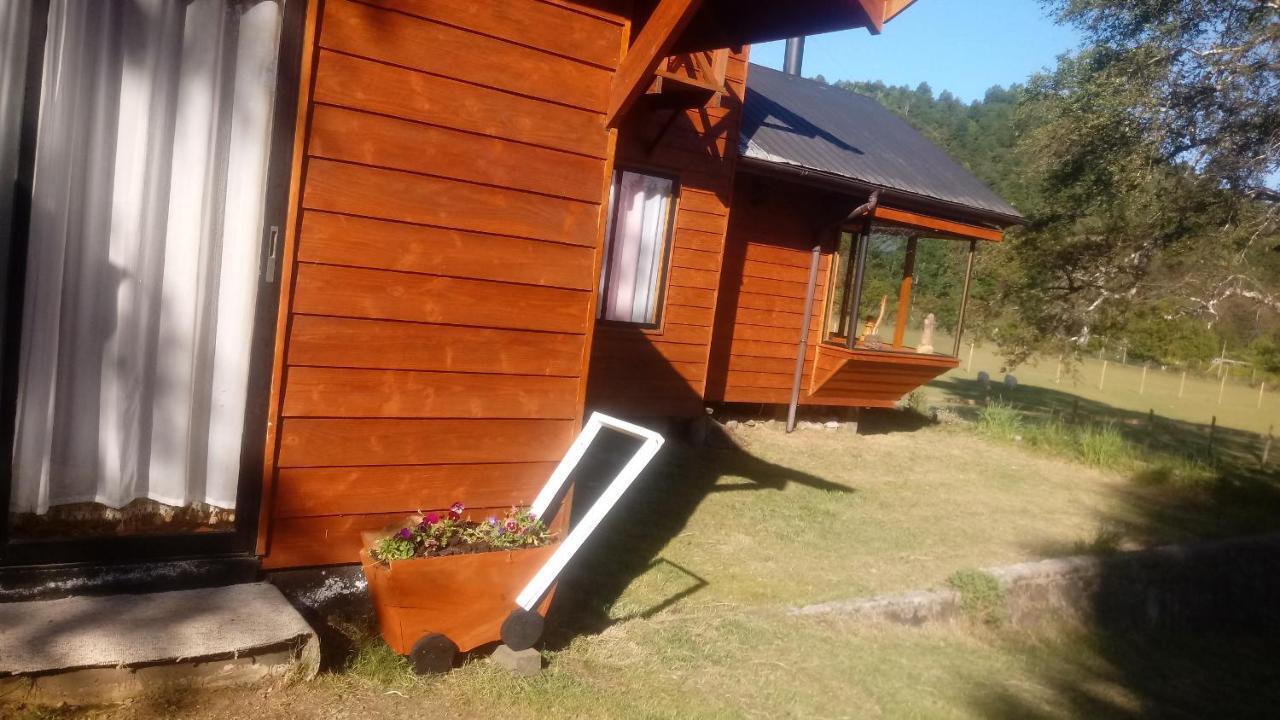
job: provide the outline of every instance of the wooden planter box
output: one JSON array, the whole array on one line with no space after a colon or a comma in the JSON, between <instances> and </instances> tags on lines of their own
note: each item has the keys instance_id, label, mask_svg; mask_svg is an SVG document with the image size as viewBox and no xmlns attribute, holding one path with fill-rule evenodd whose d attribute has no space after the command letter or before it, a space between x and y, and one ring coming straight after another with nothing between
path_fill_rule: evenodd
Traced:
<instances>
[{"instance_id":1,"label":"wooden planter box","mask_svg":"<svg viewBox=\"0 0 1280 720\"><path fill-rule=\"evenodd\" d=\"M464 652L500 639L502 624L517 607L515 598L559 546L558 542L535 548L392 561L388 564L379 563L370 556L369 549L379 534L366 534L361 559L383 638L396 653L403 655L419 654L415 647L425 638L438 634L448 639L456 649ZM549 591L536 611L544 617L553 593Z\"/></svg>"}]
</instances>

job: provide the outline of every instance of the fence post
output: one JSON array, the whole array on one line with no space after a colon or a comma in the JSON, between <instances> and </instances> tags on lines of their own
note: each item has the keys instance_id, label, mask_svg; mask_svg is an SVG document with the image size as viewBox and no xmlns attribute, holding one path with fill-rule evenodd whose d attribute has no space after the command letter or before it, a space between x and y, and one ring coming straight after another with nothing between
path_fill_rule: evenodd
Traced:
<instances>
[{"instance_id":1,"label":"fence post","mask_svg":"<svg viewBox=\"0 0 1280 720\"><path fill-rule=\"evenodd\" d=\"M971 340L966 368L966 372L971 372L972 368L973 359L975 344L974 340Z\"/></svg>"},{"instance_id":2,"label":"fence post","mask_svg":"<svg viewBox=\"0 0 1280 720\"><path fill-rule=\"evenodd\" d=\"M1060 384L1061 377L1062 373L1063 361L1063 357L1060 353L1058 360L1055 380L1055 384Z\"/></svg>"},{"instance_id":3,"label":"fence post","mask_svg":"<svg viewBox=\"0 0 1280 720\"><path fill-rule=\"evenodd\" d=\"M1267 464L1272 442L1274 425L1269 426L1267 435L1263 450L1261 461L1261 467L1265 468Z\"/></svg>"},{"instance_id":4,"label":"fence post","mask_svg":"<svg viewBox=\"0 0 1280 720\"><path fill-rule=\"evenodd\" d=\"M1140 383L1139 393L1140 395L1144 394L1145 388L1145 383L1147 375L1148 367L1147 363L1144 362L1142 369L1142 373Z\"/></svg>"},{"instance_id":5,"label":"fence post","mask_svg":"<svg viewBox=\"0 0 1280 720\"><path fill-rule=\"evenodd\" d=\"M1185 383L1187 372L1184 368L1181 375L1181 379L1178 394L1178 398L1181 399L1185 388Z\"/></svg>"},{"instance_id":6,"label":"fence post","mask_svg":"<svg viewBox=\"0 0 1280 720\"><path fill-rule=\"evenodd\" d=\"M1217 403L1220 406L1222 402L1226 379L1226 374L1224 373L1221 378L1220 382L1220 386L1218 398Z\"/></svg>"},{"instance_id":7,"label":"fence post","mask_svg":"<svg viewBox=\"0 0 1280 720\"><path fill-rule=\"evenodd\" d=\"M1099 390L1102 390L1104 386L1105 380L1106 371L1108 366L1108 360L1103 360L1100 378L1099 386Z\"/></svg>"},{"instance_id":8,"label":"fence post","mask_svg":"<svg viewBox=\"0 0 1280 720\"><path fill-rule=\"evenodd\" d=\"M1260 409L1262 405L1263 398L1263 394L1265 390L1265 380L1260 383L1259 387L1259 391L1257 403L1257 408Z\"/></svg>"}]
</instances>

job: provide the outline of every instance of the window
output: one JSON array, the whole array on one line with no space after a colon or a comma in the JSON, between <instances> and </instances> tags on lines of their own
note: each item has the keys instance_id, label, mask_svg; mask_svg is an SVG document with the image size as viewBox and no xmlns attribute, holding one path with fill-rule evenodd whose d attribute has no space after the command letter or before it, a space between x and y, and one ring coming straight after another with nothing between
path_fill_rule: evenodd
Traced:
<instances>
[{"instance_id":1,"label":"window","mask_svg":"<svg viewBox=\"0 0 1280 720\"><path fill-rule=\"evenodd\" d=\"M29 215L13 256L17 322L6 328L6 362L16 367L13 442L7 499L12 537L37 539L230 530L236 525L243 450L262 440L246 433L251 355L263 265L263 239L284 5L281 0L150 0L146 2L12 1L0 13L0 38L28 37L36 53L0 53L0 88L22 87L18 78L32 78L29 90L0 96L0 139L13 149L13 119L23 114L39 119L22 142L29 160Z\"/></svg>"},{"instance_id":2,"label":"window","mask_svg":"<svg viewBox=\"0 0 1280 720\"><path fill-rule=\"evenodd\" d=\"M973 244L948 238L921 237L917 229L876 222L859 234L842 231L831 269L836 284L829 296L825 329L827 341L864 349L943 354L954 354L963 321L969 257Z\"/></svg>"},{"instance_id":3,"label":"window","mask_svg":"<svg viewBox=\"0 0 1280 720\"><path fill-rule=\"evenodd\" d=\"M657 325L662 301L663 276L666 270L676 187L674 179L621 170L615 174L611 196L598 314L598 319L645 325Z\"/></svg>"}]
</instances>

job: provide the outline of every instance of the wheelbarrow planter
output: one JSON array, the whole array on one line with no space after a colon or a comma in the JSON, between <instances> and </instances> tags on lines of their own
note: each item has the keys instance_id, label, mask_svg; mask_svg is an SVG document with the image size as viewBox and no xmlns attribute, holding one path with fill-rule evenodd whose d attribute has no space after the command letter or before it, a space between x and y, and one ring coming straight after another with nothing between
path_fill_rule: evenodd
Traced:
<instances>
[{"instance_id":1,"label":"wheelbarrow planter","mask_svg":"<svg viewBox=\"0 0 1280 720\"><path fill-rule=\"evenodd\" d=\"M529 509L537 517L546 517L548 507L561 496L561 489L599 431L605 427L643 440L642 445L563 541L532 548L413 558L380 562L370 552L380 535L365 532L361 561L384 641L397 653L408 656L418 672L444 672L451 668L456 655L499 640L518 651L532 647L540 638L552 588L560 572L659 449L664 439L653 431L594 412Z\"/></svg>"},{"instance_id":2,"label":"wheelbarrow planter","mask_svg":"<svg viewBox=\"0 0 1280 720\"><path fill-rule=\"evenodd\" d=\"M560 546L560 542L534 548L434 557L421 557L381 563L371 557L369 550L379 535L366 532L361 561L384 641L398 654L408 656L419 672L447 672L458 652L466 652L499 639L518 650L533 646L541 635L541 622L552 595L548 592L531 617L516 612L516 618L504 637L503 625L514 612L516 596Z\"/></svg>"}]
</instances>

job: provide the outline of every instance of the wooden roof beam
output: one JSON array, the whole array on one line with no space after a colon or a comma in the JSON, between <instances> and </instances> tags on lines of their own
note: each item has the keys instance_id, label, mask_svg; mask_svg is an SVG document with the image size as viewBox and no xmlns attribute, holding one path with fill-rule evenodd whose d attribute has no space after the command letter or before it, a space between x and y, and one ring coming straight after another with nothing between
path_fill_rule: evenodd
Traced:
<instances>
[{"instance_id":1,"label":"wooden roof beam","mask_svg":"<svg viewBox=\"0 0 1280 720\"><path fill-rule=\"evenodd\" d=\"M916 0L856 0L869 20L868 30L873 34L879 34L885 24L908 8Z\"/></svg>"},{"instance_id":2,"label":"wooden roof beam","mask_svg":"<svg viewBox=\"0 0 1280 720\"><path fill-rule=\"evenodd\" d=\"M875 219L921 230L924 235L934 234L939 236L963 239L973 239L994 242L1002 241L1004 234L1002 230L958 222L884 206L880 204L872 214Z\"/></svg>"},{"instance_id":3,"label":"wooden roof beam","mask_svg":"<svg viewBox=\"0 0 1280 720\"><path fill-rule=\"evenodd\" d=\"M662 60L669 55L672 47L699 7L701 0L661 0L628 50L612 80L605 121L607 127L614 127L647 86Z\"/></svg>"}]
</instances>

